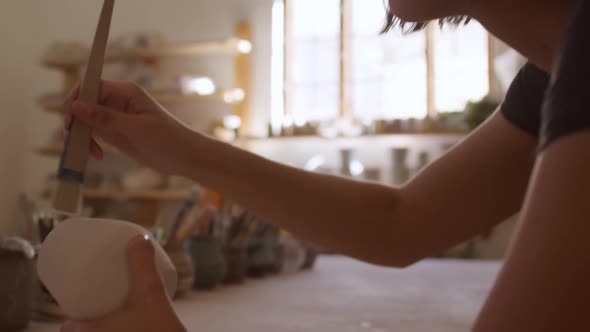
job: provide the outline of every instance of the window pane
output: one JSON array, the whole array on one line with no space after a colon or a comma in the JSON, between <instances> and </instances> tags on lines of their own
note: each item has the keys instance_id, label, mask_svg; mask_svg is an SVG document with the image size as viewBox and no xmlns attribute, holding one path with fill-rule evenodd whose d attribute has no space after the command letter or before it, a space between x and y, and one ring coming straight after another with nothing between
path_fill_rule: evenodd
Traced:
<instances>
[{"instance_id":1,"label":"window pane","mask_svg":"<svg viewBox=\"0 0 590 332\"><path fill-rule=\"evenodd\" d=\"M393 31L385 35L378 35L385 18L384 0L350 0L351 9L350 36L350 60L348 69L349 75L351 105L354 115L362 119L423 117L427 114L426 90L427 86L426 73L425 32L419 32L403 36L399 31Z\"/></svg>"},{"instance_id":2,"label":"window pane","mask_svg":"<svg viewBox=\"0 0 590 332\"><path fill-rule=\"evenodd\" d=\"M329 120L337 118L339 111L339 97L338 84L325 84L317 85L314 84L310 85L303 85L291 86L289 90L290 101L293 108L292 116L296 119L315 120Z\"/></svg>"},{"instance_id":3,"label":"window pane","mask_svg":"<svg viewBox=\"0 0 590 332\"><path fill-rule=\"evenodd\" d=\"M368 36L372 37L378 34L382 28L385 21L385 14L386 12L384 0L352 0L351 7L353 17L352 22L350 22L354 34Z\"/></svg>"},{"instance_id":4,"label":"window pane","mask_svg":"<svg viewBox=\"0 0 590 332\"><path fill-rule=\"evenodd\" d=\"M287 4L290 10L289 15L292 36L297 39L307 39L321 37L337 37L340 32L340 0L288 0Z\"/></svg>"},{"instance_id":5,"label":"window pane","mask_svg":"<svg viewBox=\"0 0 590 332\"><path fill-rule=\"evenodd\" d=\"M339 112L339 91L340 69L339 65L340 51L340 0L290 0L286 3L288 7L287 32L288 50L286 66L287 66L286 89L286 109L293 117L308 120L335 119Z\"/></svg>"},{"instance_id":6,"label":"window pane","mask_svg":"<svg viewBox=\"0 0 590 332\"><path fill-rule=\"evenodd\" d=\"M271 127L273 135L279 135L282 125L282 119L284 112L284 64L285 42L284 37L285 9L283 0L274 0L272 8L272 33L271 78L271 113L270 117Z\"/></svg>"},{"instance_id":7,"label":"window pane","mask_svg":"<svg viewBox=\"0 0 590 332\"><path fill-rule=\"evenodd\" d=\"M477 22L472 21L468 25L457 28L446 27L442 30L435 29L435 84L436 98L435 103L437 111L462 111L469 100L478 100L484 97L489 91L488 52L488 38L486 30Z\"/></svg>"},{"instance_id":8,"label":"window pane","mask_svg":"<svg viewBox=\"0 0 590 332\"><path fill-rule=\"evenodd\" d=\"M318 82L333 83L339 81L339 42L334 40L328 40L324 42L310 41L304 41L298 42L289 56L291 69L289 78L292 84L308 84L313 82L320 83Z\"/></svg>"}]
</instances>

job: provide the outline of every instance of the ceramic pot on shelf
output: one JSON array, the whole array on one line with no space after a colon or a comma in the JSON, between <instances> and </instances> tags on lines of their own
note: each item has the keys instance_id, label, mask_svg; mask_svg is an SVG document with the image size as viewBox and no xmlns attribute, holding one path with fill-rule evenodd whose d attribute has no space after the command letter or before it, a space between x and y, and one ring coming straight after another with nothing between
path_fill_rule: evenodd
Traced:
<instances>
[{"instance_id":1,"label":"ceramic pot on shelf","mask_svg":"<svg viewBox=\"0 0 590 332\"><path fill-rule=\"evenodd\" d=\"M410 176L410 172L409 168L407 164L407 158L409 151L407 148L392 148L392 167L393 165L392 174L392 179L393 185L400 185L404 183L408 180Z\"/></svg>"}]
</instances>

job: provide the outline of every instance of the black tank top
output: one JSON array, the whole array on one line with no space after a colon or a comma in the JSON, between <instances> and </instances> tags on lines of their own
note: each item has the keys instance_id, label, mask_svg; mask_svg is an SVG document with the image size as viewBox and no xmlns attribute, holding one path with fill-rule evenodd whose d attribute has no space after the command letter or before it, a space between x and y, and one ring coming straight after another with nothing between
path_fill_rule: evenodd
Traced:
<instances>
[{"instance_id":1,"label":"black tank top","mask_svg":"<svg viewBox=\"0 0 590 332\"><path fill-rule=\"evenodd\" d=\"M507 120L519 128L538 137L541 123L541 111L545 93L549 83L550 77L547 73L531 63L527 63L521 69L511 84L506 95L505 99L500 108L501 111Z\"/></svg>"}]
</instances>

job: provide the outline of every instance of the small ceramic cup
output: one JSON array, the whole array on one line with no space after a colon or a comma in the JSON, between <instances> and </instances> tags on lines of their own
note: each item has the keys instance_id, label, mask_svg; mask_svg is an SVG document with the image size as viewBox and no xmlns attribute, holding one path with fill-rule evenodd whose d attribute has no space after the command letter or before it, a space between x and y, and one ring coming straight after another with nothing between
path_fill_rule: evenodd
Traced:
<instances>
[{"instance_id":1,"label":"small ceramic cup","mask_svg":"<svg viewBox=\"0 0 590 332\"><path fill-rule=\"evenodd\" d=\"M226 272L226 264L222 249L221 242L219 239L208 235L199 235L192 238L190 242L190 250L193 261L195 274L194 277L194 288L204 290L212 289L224 280Z\"/></svg>"}]
</instances>

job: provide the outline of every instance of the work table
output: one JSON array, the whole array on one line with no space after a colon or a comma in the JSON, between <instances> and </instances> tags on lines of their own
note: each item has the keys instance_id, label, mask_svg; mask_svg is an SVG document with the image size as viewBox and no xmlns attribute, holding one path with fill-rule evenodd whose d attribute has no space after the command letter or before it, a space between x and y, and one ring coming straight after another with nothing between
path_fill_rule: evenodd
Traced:
<instances>
[{"instance_id":1,"label":"work table","mask_svg":"<svg viewBox=\"0 0 590 332\"><path fill-rule=\"evenodd\" d=\"M223 332L278 331L284 332L305 331L343 332L354 331L384 331L407 332L429 331L446 332L467 332L482 304L500 267L500 262L445 260L427 260L404 270L389 269L372 266L347 258L336 256L322 256L313 271L289 275L283 275L256 280L251 278L244 285L223 287L210 292L195 292L173 303L176 309L189 331ZM59 332L59 325L35 323L25 332Z\"/></svg>"}]
</instances>

